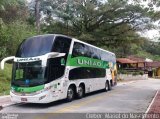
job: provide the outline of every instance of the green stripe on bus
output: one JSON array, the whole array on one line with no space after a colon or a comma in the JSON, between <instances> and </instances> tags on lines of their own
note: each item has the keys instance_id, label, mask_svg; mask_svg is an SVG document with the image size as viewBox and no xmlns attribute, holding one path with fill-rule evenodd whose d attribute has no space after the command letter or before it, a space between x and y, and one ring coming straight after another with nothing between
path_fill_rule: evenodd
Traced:
<instances>
[{"instance_id":1,"label":"green stripe on bus","mask_svg":"<svg viewBox=\"0 0 160 119\"><path fill-rule=\"evenodd\" d=\"M16 92L20 92L29 93L38 91L44 89L44 85L39 85L41 86L29 87L22 87L12 86L12 90L14 90Z\"/></svg>"},{"instance_id":2,"label":"green stripe on bus","mask_svg":"<svg viewBox=\"0 0 160 119\"><path fill-rule=\"evenodd\" d=\"M80 57L82 56L78 57L71 57L71 55L68 56L67 66L75 66L86 67L101 68L106 68L104 69L109 68L109 63L106 61L104 61L96 59L85 57Z\"/></svg>"}]
</instances>

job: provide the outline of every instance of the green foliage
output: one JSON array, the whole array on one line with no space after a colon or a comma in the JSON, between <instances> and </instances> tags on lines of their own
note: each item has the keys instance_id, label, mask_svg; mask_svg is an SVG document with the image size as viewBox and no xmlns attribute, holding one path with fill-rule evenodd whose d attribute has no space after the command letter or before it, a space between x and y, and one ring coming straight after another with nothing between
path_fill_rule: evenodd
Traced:
<instances>
[{"instance_id":1,"label":"green foliage","mask_svg":"<svg viewBox=\"0 0 160 119\"><path fill-rule=\"evenodd\" d=\"M134 76L139 75L143 75L145 73L142 71L135 71L137 72L132 72L133 77Z\"/></svg>"},{"instance_id":2,"label":"green foliage","mask_svg":"<svg viewBox=\"0 0 160 119\"><path fill-rule=\"evenodd\" d=\"M140 71L139 74L142 75L145 73L142 71Z\"/></svg>"},{"instance_id":3,"label":"green foliage","mask_svg":"<svg viewBox=\"0 0 160 119\"><path fill-rule=\"evenodd\" d=\"M134 55L146 57L156 59L156 60L160 59L159 56L160 45L151 45L150 43L144 42L144 38L137 34L137 31L153 28L151 22L159 19L157 12L148 8L144 8L141 4L137 4L141 1L134 1L135 4L129 4L127 0L107 0L106 2L99 0L64 0L46 0L41 2L40 8L41 14L43 11L43 16L41 24L41 29L43 33L55 33L67 35L71 36L105 49L116 53L117 57L125 57L129 55ZM33 0L28 10L26 3L22 0L13 0L11 3L11 0L1 0L0 5L4 5L5 9L0 9L0 58L10 55L14 55L18 45L23 39L31 36L36 34L35 25L35 1ZM30 13L27 11L30 10Z\"/></svg>"},{"instance_id":4,"label":"green foliage","mask_svg":"<svg viewBox=\"0 0 160 119\"><path fill-rule=\"evenodd\" d=\"M5 69L4 70L0 70L0 95L5 95L9 94L10 87L11 81L11 76L12 68L11 70L12 66L13 65L7 64L5 64Z\"/></svg>"},{"instance_id":5,"label":"green foliage","mask_svg":"<svg viewBox=\"0 0 160 119\"><path fill-rule=\"evenodd\" d=\"M0 59L2 59L4 57L12 55L15 55L16 50L18 46L22 41L24 39L28 37L32 36L36 34L34 26L31 25L27 23L28 15L27 11L28 11L26 4L26 2L22 0L2 0L1 2L0 0L0 5L4 7L4 9L0 9Z\"/></svg>"},{"instance_id":6,"label":"green foliage","mask_svg":"<svg viewBox=\"0 0 160 119\"><path fill-rule=\"evenodd\" d=\"M0 3L0 10L5 10L5 7L9 5L12 6L12 5L16 5L18 0L1 0Z\"/></svg>"},{"instance_id":7,"label":"green foliage","mask_svg":"<svg viewBox=\"0 0 160 119\"><path fill-rule=\"evenodd\" d=\"M127 74L129 73L125 70L119 69L118 72L118 74Z\"/></svg>"},{"instance_id":8,"label":"green foliage","mask_svg":"<svg viewBox=\"0 0 160 119\"><path fill-rule=\"evenodd\" d=\"M141 47L143 49L139 50L137 50L139 51L135 54L140 57L149 58L155 60L160 61L160 51L159 53L160 49L160 43L156 42L152 42L147 40L143 40L143 43Z\"/></svg>"},{"instance_id":9,"label":"green foliage","mask_svg":"<svg viewBox=\"0 0 160 119\"><path fill-rule=\"evenodd\" d=\"M2 0L0 3L0 18L4 21L2 22L8 23L19 19L24 20L28 17L28 13L27 12L28 10L24 0Z\"/></svg>"},{"instance_id":10,"label":"green foliage","mask_svg":"<svg viewBox=\"0 0 160 119\"><path fill-rule=\"evenodd\" d=\"M44 20L48 23L43 24L43 31L50 33L59 33L71 36L105 49L112 51L116 53L117 57L123 57L134 54L138 54L139 50L143 50L140 46L144 43L140 41L144 39L144 38L137 34L137 31L141 31L152 28L153 26L150 21L156 20L152 16L157 13L149 9L145 8L139 4L128 4L128 0L109 0L105 3L99 0L89 0L91 1L83 0L76 1L74 0L69 0L65 1L61 0L56 1L52 0L48 0L50 1L45 1L41 2L41 11L43 11L45 15Z\"/></svg>"},{"instance_id":11,"label":"green foliage","mask_svg":"<svg viewBox=\"0 0 160 119\"><path fill-rule=\"evenodd\" d=\"M160 51L159 53L160 49L160 42L153 42L145 40L145 42L142 47L146 50L144 51L146 51L154 55L160 55Z\"/></svg>"},{"instance_id":12,"label":"green foliage","mask_svg":"<svg viewBox=\"0 0 160 119\"><path fill-rule=\"evenodd\" d=\"M135 76L140 74L137 72L133 72L132 75Z\"/></svg>"},{"instance_id":13,"label":"green foliage","mask_svg":"<svg viewBox=\"0 0 160 119\"><path fill-rule=\"evenodd\" d=\"M15 55L16 50L18 47L18 46L22 41L23 40L28 37L35 35L36 33L35 29L33 27L22 21L16 21L11 23L5 24L4 23L0 25L0 48L1 46L0 51L0 58L11 55Z\"/></svg>"},{"instance_id":14,"label":"green foliage","mask_svg":"<svg viewBox=\"0 0 160 119\"><path fill-rule=\"evenodd\" d=\"M136 71L138 70L133 71L120 69L118 70L118 74L128 74L129 76L129 74L134 76L139 75L143 75L145 73L142 71Z\"/></svg>"}]
</instances>

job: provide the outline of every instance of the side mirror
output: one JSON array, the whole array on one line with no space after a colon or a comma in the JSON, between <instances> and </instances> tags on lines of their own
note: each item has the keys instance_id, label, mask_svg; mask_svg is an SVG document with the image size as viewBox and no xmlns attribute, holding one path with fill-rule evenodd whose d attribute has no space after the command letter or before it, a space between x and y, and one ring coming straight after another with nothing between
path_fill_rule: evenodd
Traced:
<instances>
[{"instance_id":1,"label":"side mirror","mask_svg":"<svg viewBox=\"0 0 160 119\"><path fill-rule=\"evenodd\" d=\"M11 57L4 58L1 62L1 69L4 70L4 65L6 61L12 60L16 57L14 56L9 56Z\"/></svg>"}]
</instances>

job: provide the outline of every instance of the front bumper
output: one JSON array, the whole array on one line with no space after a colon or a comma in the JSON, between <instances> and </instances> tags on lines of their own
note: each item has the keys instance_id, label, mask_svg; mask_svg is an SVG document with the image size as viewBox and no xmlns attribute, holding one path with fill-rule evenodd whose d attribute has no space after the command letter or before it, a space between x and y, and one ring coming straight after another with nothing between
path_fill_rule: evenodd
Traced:
<instances>
[{"instance_id":1,"label":"front bumper","mask_svg":"<svg viewBox=\"0 0 160 119\"><path fill-rule=\"evenodd\" d=\"M19 93L18 95L15 93L11 91L10 92L11 100L12 102L21 103L21 102L26 103L48 103L59 100L59 96L57 95L54 96L54 93L52 96L49 91L46 91L42 93L28 96L29 95L21 94Z\"/></svg>"}]
</instances>

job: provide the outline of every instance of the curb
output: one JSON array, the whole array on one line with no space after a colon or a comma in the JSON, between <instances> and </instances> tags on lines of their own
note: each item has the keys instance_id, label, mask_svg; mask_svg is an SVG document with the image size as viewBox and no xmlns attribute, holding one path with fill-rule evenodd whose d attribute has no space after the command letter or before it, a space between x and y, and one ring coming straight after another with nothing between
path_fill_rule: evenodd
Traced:
<instances>
[{"instance_id":1,"label":"curb","mask_svg":"<svg viewBox=\"0 0 160 119\"><path fill-rule=\"evenodd\" d=\"M17 103L11 103L9 104L0 105L4 108L5 107L11 106L12 105Z\"/></svg>"},{"instance_id":2,"label":"curb","mask_svg":"<svg viewBox=\"0 0 160 119\"><path fill-rule=\"evenodd\" d=\"M12 103L8 104L0 105L0 111L4 108L15 104L17 103Z\"/></svg>"},{"instance_id":3,"label":"curb","mask_svg":"<svg viewBox=\"0 0 160 119\"><path fill-rule=\"evenodd\" d=\"M7 104L3 104L4 102L3 101L1 102L0 109L1 110L6 107L12 105L16 103L14 103L10 101L9 101L7 99L10 99L10 95L6 95L4 96L0 96L0 100L6 100L7 100L7 101L5 103Z\"/></svg>"},{"instance_id":4,"label":"curb","mask_svg":"<svg viewBox=\"0 0 160 119\"><path fill-rule=\"evenodd\" d=\"M159 91L156 91L156 93L150 104L145 113L148 113L156 97Z\"/></svg>"}]
</instances>

